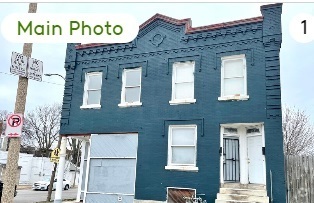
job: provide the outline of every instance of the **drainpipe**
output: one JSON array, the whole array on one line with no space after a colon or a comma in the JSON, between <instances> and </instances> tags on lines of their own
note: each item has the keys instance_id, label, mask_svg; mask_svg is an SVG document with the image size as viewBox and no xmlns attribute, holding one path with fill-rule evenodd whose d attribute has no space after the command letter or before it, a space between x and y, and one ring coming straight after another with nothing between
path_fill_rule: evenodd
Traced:
<instances>
[{"instance_id":1,"label":"drainpipe","mask_svg":"<svg viewBox=\"0 0 314 203\"><path fill-rule=\"evenodd\" d=\"M271 191L271 203L273 203L273 187L272 176L272 172L270 169L270 179L271 189L270 187Z\"/></svg>"},{"instance_id":2,"label":"drainpipe","mask_svg":"<svg viewBox=\"0 0 314 203\"><path fill-rule=\"evenodd\" d=\"M63 183L63 179L65 164L66 151L67 137L63 136L61 141L60 152L59 166L58 169L57 178L56 189L54 203L62 203L62 195Z\"/></svg>"}]
</instances>

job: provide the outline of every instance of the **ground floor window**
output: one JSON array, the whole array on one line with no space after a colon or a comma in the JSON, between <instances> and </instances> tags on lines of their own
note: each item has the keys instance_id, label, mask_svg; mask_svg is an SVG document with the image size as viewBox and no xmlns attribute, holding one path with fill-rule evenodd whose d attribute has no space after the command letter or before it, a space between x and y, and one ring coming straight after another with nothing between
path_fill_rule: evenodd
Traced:
<instances>
[{"instance_id":1,"label":"ground floor window","mask_svg":"<svg viewBox=\"0 0 314 203\"><path fill-rule=\"evenodd\" d=\"M197 170L196 166L197 138L197 125L170 125L168 133L168 161L166 169L191 170Z\"/></svg>"}]
</instances>

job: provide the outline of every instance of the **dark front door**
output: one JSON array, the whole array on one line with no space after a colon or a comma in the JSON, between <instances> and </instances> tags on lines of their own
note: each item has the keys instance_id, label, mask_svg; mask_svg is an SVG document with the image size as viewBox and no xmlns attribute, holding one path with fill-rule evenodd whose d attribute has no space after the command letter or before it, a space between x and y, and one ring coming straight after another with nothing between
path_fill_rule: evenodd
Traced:
<instances>
[{"instance_id":1,"label":"dark front door","mask_svg":"<svg viewBox=\"0 0 314 203\"><path fill-rule=\"evenodd\" d=\"M223 156L224 160L223 164L224 180L226 182L239 182L240 180L240 172L239 143L239 139L237 138L223 138Z\"/></svg>"}]
</instances>

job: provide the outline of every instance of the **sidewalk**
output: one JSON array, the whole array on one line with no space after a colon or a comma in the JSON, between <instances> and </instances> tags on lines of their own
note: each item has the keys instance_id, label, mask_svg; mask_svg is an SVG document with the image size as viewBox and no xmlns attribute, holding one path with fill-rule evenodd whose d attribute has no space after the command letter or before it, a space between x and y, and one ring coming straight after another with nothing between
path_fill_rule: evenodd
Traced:
<instances>
[{"instance_id":1,"label":"sidewalk","mask_svg":"<svg viewBox=\"0 0 314 203\"><path fill-rule=\"evenodd\" d=\"M17 190L23 190L32 189L32 185L18 185L17 188Z\"/></svg>"},{"instance_id":2,"label":"sidewalk","mask_svg":"<svg viewBox=\"0 0 314 203\"><path fill-rule=\"evenodd\" d=\"M61 202L64 203L79 203L73 200L65 200ZM35 202L38 203L49 203L46 201L41 201L39 202ZM49 201L52 202L54 201Z\"/></svg>"}]
</instances>

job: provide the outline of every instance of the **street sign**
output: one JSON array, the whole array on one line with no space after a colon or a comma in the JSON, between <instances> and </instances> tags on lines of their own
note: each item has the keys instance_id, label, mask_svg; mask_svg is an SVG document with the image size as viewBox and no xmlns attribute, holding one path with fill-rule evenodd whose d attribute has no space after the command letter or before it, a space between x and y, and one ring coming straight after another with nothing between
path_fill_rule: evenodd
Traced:
<instances>
[{"instance_id":1,"label":"street sign","mask_svg":"<svg viewBox=\"0 0 314 203\"><path fill-rule=\"evenodd\" d=\"M28 57L22 54L20 54L16 52L12 52L11 61L10 72L13 74L17 75L41 82L42 81L43 69L43 62L39 60L31 58Z\"/></svg>"},{"instance_id":2,"label":"street sign","mask_svg":"<svg viewBox=\"0 0 314 203\"><path fill-rule=\"evenodd\" d=\"M28 76L26 76L30 79L32 79L40 82L42 81L43 67L43 62L36 59L30 58L29 57L28 66Z\"/></svg>"},{"instance_id":3,"label":"street sign","mask_svg":"<svg viewBox=\"0 0 314 203\"><path fill-rule=\"evenodd\" d=\"M6 125L5 135L9 137L20 137L22 133L23 119L23 115L21 114L10 114L7 116Z\"/></svg>"},{"instance_id":4,"label":"street sign","mask_svg":"<svg viewBox=\"0 0 314 203\"><path fill-rule=\"evenodd\" d=\"M60 149L59 148L55 148L51 153L50 160L52 162L58 163L60 158Z\"/></svg>"},{"instance_id":5,"label":"street sign","mask_svg":"<svg viewBox=\"0 0 314 203\"><path fill-rule=\"evenodd\" d=\"M24 77L28 76L27 75L27 67L28 59L26 55L20 54L16 52L12 52L11 58L11 62L10 71L12 74L18 75Z\"/></svg>"}]
</instances>

